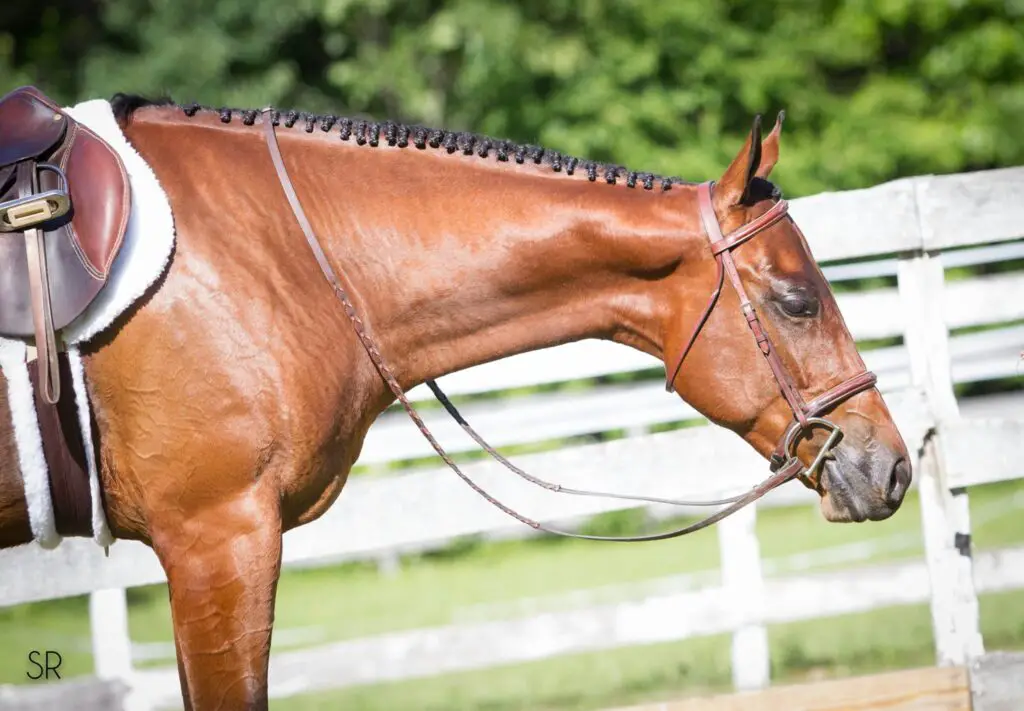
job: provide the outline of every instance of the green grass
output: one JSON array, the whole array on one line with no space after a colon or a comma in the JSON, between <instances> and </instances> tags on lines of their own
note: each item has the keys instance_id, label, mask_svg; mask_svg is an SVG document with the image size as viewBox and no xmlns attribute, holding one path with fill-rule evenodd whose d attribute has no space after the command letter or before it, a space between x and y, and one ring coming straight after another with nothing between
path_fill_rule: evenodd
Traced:
<instances>
[{"instance_id":1,"label":"green grass","mask_svg":"<svg viewBox=\"0 0 1024 711\"><path fill-rule=\"evenodd\" d=\"M452 623L470 605L510 603L523 598L656 579L680 573L714 569L718 564L718 540L713 528L680 540L634 545L617 545L558 539L485 543L468 539L441 553L406 557L398 574L382 577L373 564L355 564L285 572L280 583L276 629L319 627L325 642L403 629ZM483 671L299 697L275 702L272 707L294 711L327 708L501 711L526 708L565 711L596 708L729 688L729 637L722 636L565 657ZM933 664L929 610L926 604L770 627L774 680L783 681ZM824 522L815 506L763 510L758 517L758 531L763 557L771 559L823 548L900 535L909 541L872 557L871 563L921 556L920 517L917 497L911 494L901 512L886 522L843 526ZM86 598L82 597L0 609L0 683L24 683L28 649L57 648L64 656L64 676L91 672ZM1016 544L1024 540L1018 509L991 516L993 506L1024 490L1024 481L970 489L976 549ZM1024 591L983 596L981 619L989 648L1024 648ZM129 591L130 630L135 641L170 641L171 631L165 586L160 585ZM625 533L645 526L636 511L599 516L589 524L594 531ZM864 564L838 560L825 568Z\"/></svg>"}]
</instances>

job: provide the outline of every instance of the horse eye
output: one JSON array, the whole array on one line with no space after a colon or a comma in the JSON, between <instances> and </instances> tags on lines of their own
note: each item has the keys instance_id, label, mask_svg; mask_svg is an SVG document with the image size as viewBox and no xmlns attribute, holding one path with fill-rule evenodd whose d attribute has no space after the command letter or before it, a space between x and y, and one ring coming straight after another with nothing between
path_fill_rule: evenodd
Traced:
<instances>
[{"instance_id":1,"label":"horse eye","mask_svg":"<svg viewBox=\"0 0 1024 711\"><path fill-rule=\"evenodd\" d=\"M817 300L812 298L801 292L791 292L784 295L779 298L779 305L786 314L793 317L810 317L816 315L818 308Z\"/></svg>"}]
</instances>

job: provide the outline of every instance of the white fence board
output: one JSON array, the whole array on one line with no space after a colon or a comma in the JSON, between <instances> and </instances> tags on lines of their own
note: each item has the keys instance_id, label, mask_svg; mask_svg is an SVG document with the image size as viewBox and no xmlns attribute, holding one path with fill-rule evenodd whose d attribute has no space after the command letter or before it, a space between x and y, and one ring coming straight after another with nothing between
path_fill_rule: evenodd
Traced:
<instances>
[{"instance_id":1,"label":"white fence board","mask_svg":"<svg viewBox=\"0 0 1024 711\"><path fill-rule=\"evenodd\" d=\"M1013 377L1021 374L1021 347L1024 342L1024 327L1016 326L990 331L964 334L951 338L949 348L952 359L952 374L954 383L977 382L996 378Z\"/></svg>"},{"instance_id":2,"label":"white fence board","mask_svg":"<svg viewBox=\"0 0 1024 711\"><path fill-rule=\"evenodd\" d=\"M598 389L569 393L547 393L511 398L495 403L489 402L471 403L458 409L483 437L495 446L542 441L558 438L698 418L698 413L675 395L667 393L659 381L605 386ZM434 449L402 410L390 412L371 427L358 460L359 464L376 463L434 455ZM456 452L480 449L444 410L423 410L420 414L447 451Z\"/></svg>"},{"instance_id":3,"label":"white fence board","mask_svg":"<svg viewBox=\"0 0 1024 711\"><path fill-rule=\"evenodd\" d=\"M943 317L947 326L952 329L974 326L995 324L1024 318L1024 271L972 277L971 279L947 282L944 292L943 307Z\"/></svg>"},{"instance_id":4,"label":"white fence board","mask_svg":"<svg viewBox=\"0 0 1024 711\"><path fill-rule=\"evenodd\" d=\"M840 192L831 192L795 199L790 202L790 213L805 234L813 255L820 261L844 260L911 251L922 248L922 241L918 222L915 183L922 178L907 178L865 189Z\"/></svg>"},{"instance_id":5,"label":"white fence board","mask_svg":"<svg viewBox=\"0 0 1024 711\"><path fill-rule=\"evenodd\" d=\"M957 267L974 266L985 264L1013 261L1024 259L1024 239L979 246L969 246L941 253L942 262L946 269ZM983 234L980 241L985 239Z\"/></svg>"},{"instance_id":6,"label":"white fence board","mask_svg":"<svg viewBox=\"0 0 1024 711\"><path fill-rule=\"evenodd\" d=\"M130 711L125 703L129 693L129 685L122 680L103 680L95 678L81 678L58 682L42 683L35 685L0 685L0 708L4 711L50 711L68 709L80 711Z\"/></svg>"},{"instance_id":7,"label":"white fence board","mask_svg":"<svg viewBox=\"0 0 1024 711\"><path fill-rule=\"evenodd\" d=\"M965 426L972 431L974 423L985 429L984 423L973 421L986 419L1001 420L1019 420L1024 419L1024 390L1013 390L1008 392L998 393L992 393L980 396L959 398L959 402L961 414L965 422L952 424L951 427ZM1024 474L1024 460L1018 457L1015 461L1019 462Z\"/></svg>"},{"instance_id":8,"label":"white fence board","mask_svg":"<svg viewBox=\"0 0 1024 711\"><path fill-rule=\"evenodd\" d=\"M1024 190L1024 167L1009 168L941 176L914 178L918 189L917 201L922 227L923 247L928 250L938 250L986 242L994 242L1017 239L1024 235L1024 203L1020 198Z\"/></svg>"},{"instance_id":9,"label":"white fence board","mask_svg":"<svg viewBox=\"0 0 1024 711\"><path fill-rule=\"evenodd\" d=\"M589 652L725 633L750 625L783 623L861 612L894 605L917 604L929 600L930 584L925 562L912 561L764 581L764 598L772 602L759 609L735 605L727 590L717 586L574 610L563 610L529 617L404 631L272 655L270 672L271 696L278 697L294 694L296 690L317 691L443 674L543 659L556 655ZM979 554L977 574L980 591L1024 588L1024 547ZM140 670L139 683L159 706L180 707L176 669Z\"/></svg>"},{"instance_id":10,"label":"white fence board","mask_svg":"<svg viewBox=\"0 0 1024 711\"><path fill-rule=\"evenodd\" d=\"M436 380L443 390L451 396L494 391L595 377L618 373L664 368L661 361L649 355L623 345L601 340L585 340L516 355L497 361L476 366L446 375ZM408 394L411 400L433 399L433 395L424 384L410 390Z\"/></svg>"},{"instance_id":11,"label":"white fence board","mask_svg":"<svg viewBox=\"0 0 1024 711\"><path fill-rule=\"evenodd\" d=\"M956 488L1006 481L1024 477L1024 400L1020 400L1016 419L991 417L967 419L950 423L947 427L949 435L943 439L943 444L950 486Z\"/></svg>"},{"instance_id":12,"label":"white fence board","mask_svg":"<svg viewBox=\"0 0 1024 711\"><path fill-rule=\"evenodd\" d=\"M1024 259L1024 241L1009 241L991 245L975 246L941 253L944 268L961 267ZM822 270L828 280L834 283L849 280L877 277L892 277L897 274L899 258L886 257L871 260L848 263L828 263L823 265Z\"/></svg>"},{"instance_id":13,"label":"white fence board","mask_svg":"<svg viewBox=\"0 0 1024 711\"><path fill-rule=\"evenodd\" d=\"M165 581L166 577L155 554L148 547L133 541L118 541L110 547L109 558L89 539L75 538L66 540L54 550L45 550L30 544L0 551L0 570L5 571L0 577L0 605L8 606L39 600L55 599L108 588L132 587Z\"/></svg>"}]
</instances>

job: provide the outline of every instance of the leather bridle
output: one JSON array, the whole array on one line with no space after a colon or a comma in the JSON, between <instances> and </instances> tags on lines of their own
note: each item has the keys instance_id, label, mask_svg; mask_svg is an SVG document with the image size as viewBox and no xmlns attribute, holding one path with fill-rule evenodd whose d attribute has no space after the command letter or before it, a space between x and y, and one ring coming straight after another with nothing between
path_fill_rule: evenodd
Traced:
<instances>
[{"instance_id":1,"label":"leather bridle","mask_svg":"<svg viewBox=\"0 0 1024 711\"><path fill-rule=\"evenodd\" d=\"M719 298L726 273L739 298L741 309L761 352L765 357L778 385L794 416L770 457L770 469L774 472L788 473L804 482L810 488L819 490L818 478L824 461L832 457L832 451L842 437L841 427L820 416L853 395L875 386L877 377L869 371L865 371L834 386L808 403L804 401L794 380L781 360L763 327L739 276L732 254L733 250L788 216L788 202L781 198L767 211L724 237L712 203L713 181L698 185L698 204L701 218L717 267L716 286L709 301L666 380L666 390L671 392L679 371ZM812 464L805 471L794 450L800 436L816 426L828 429L830 434ZM790 217L794 229L800 230Z\"/></svg>"},{"instance_id":2,"label":"leather bridle","mask_svg":"<svg viewBox=\"0 0 1024 711\"><path fill-rule=\"evenodd\" d=\"M692 501L568 488L532 476L511 463L491 446L472 428L432 379L425 383L457 423L495 460L528 482L558 493L684 506L725 506L696 523L663 533L619 537L581 534L549 527L520 514L491 496L465 474L440 445L410 402L365 327L349 296L327 259L305 214L283 161L274 128L279 122L280 114L269 107L261 111L265 137L278 179L298 223L324 275L340 301L360 341L381 377L439 456L464 481L487 501L508 515L535 529L562 536L591 540L629 542L665 540L697 531L711 525L753 502L789 480L798 478L811 488L819 488L818 473L841 439L842 429L820 415L849 397L874 386L877 377L866 371L843 382L805 404L794 381L779 358L763 328L740 280L731 251L787 216L787 202L781 200L765 213L727 236L723 236L711 202L712 182L698 185L700 213L717 265L717 286L668 377L666 387L670 392L681 366L719 298L726 273L739 295L741 307L761 351L765 356L795 418L784 433L770 459L771 476L745 494L710 501ZM797 437L816 426L827 428L831 433L806 471L796 455Z\"/></svg>"}]
</instances>

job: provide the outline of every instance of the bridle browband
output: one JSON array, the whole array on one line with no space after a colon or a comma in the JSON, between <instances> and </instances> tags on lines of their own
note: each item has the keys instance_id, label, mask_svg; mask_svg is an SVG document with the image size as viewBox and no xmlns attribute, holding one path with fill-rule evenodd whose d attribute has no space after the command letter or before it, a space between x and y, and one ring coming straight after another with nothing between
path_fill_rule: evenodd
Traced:
<instances>
[{"instance_id":1,"label":"bridle browband","mask_svg":"<svg viewBox=\"0 0 1024 711\"><path fill-rule=\"evenodd\" d=\"M873 373L864 372L847 380L807 403L803 401L792 378L779 359L746 294L732 258L730 251L787 216L787 203L782 199L765 213L727 236L723 236L711 202L712 182L698 185L700 213L717 265L717 286L667 379L666 388L670 391L685 358L718 300L726 272L737 292L748 323L795 417L770 458L771 476L745 494L710 501L691 501L568 488L532 476L510 462L490 445L474 430L433 380L425 381L433 394L468 435L495 460L525 480L550 491L569 494L683 506L725 506L720 510L693 524L663 533L620 537L579 534L546 526L515 511L491 496L464 473L441 446L410 402L375 344L328 260L304 212L282 158L274 127L279 118L269 106L261 111L265 137L278 179L298 223L324 275L340 301L360 341L381 377L439 456L462 480L487 501L508 515L535 529L562 536L591 540L629 542L665 540L698 531L715 523L758 499L789 480L798 478L811 488L819 488L818 473L842 437L841 427L819 416L848 397L874 386L876 379ZM815 426L825 427L831 432L811 465L805 471L795 452L798 436Z\"/></svg>"}]
</instances>

